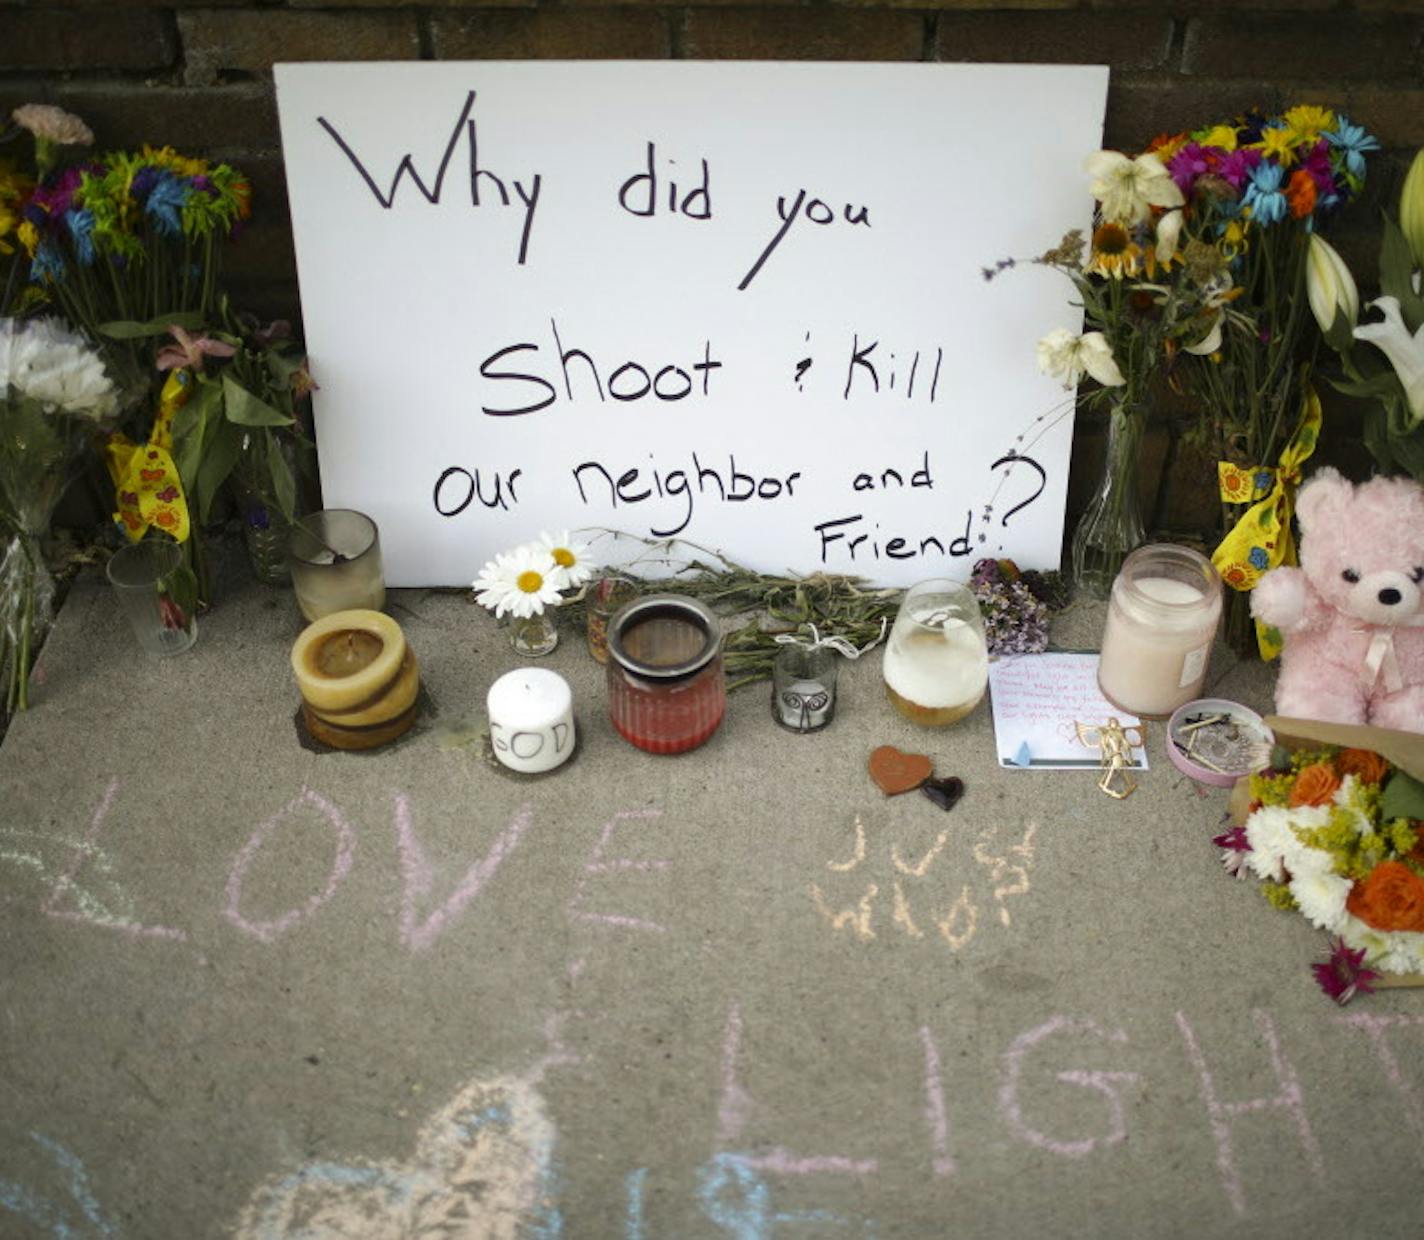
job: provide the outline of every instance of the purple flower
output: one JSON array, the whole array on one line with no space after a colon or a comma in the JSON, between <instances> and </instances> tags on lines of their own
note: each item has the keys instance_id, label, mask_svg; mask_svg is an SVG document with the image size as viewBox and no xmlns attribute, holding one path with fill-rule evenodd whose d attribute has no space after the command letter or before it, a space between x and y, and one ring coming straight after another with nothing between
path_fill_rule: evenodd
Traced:
<instances>
[{"instance_id":1,"label":"purple flower","mask_svg":"<svg viewBox=\"0 0 1424 1240\"><path fill-rule=\"evenodd\" d=\"M1212 171L1215 163L1215 156L1221 153L1215 148L1205 148L1196 143L1188 143L1177 152L1168 163L1168 170L1178 187L1186 197L1190 198L1195 179Z\"/></svg>"},{"instance_id":2,"label":"purple flower","mask_svg":"<svg viewBox=\"0 0 1424 1240\"><path fill-rule=\"evenodd\" d=\"M1357 992L1372 993L1374 988L1368 983L1380 976L1376 971L1363 967L1365 949L1352 950L1340 938L1332 940L1332 949L1329 961L1312 965L1312 970L1321 989L1332 999L1343 1006L1351 1000Z\"/></svg>"},{"instance_id":3,"label":"purple flower","mask_svg":"<svg viewBox=\"0 0 1424 1240\"><path fill-rule=\"evenodd\" d=\"M135 173L130 183L130 195L136 201L142 203L147 197L162 174L161 170L151 165L145 165Z\"/></svg>"},{"instance_id":4,"label":"purple flower","mask_svg":"<svg viewBox=\"0 0 1424 1240\"><path fill-rule=\"evenodd\" d=\"M1215 170L1218 175L1239 191L1248 178L1251 171L1259 162L1261 157L1259 151L1238 149L1234 151L1223 153Z\"/></svg>"},{"instance_id":5,"label":"purple flower","mask_svg":"<svg viewBox=\"0 0 1424 1240\"><path fill-rule=\"evenodd\" d=\"M1252 851L1244 826L1237 826L1213 838L1213 843L1222 850L1220 859L1227 872L1242 880L1250 876L1246 864L1247 855Z\"/></svg>"}]
</instances>

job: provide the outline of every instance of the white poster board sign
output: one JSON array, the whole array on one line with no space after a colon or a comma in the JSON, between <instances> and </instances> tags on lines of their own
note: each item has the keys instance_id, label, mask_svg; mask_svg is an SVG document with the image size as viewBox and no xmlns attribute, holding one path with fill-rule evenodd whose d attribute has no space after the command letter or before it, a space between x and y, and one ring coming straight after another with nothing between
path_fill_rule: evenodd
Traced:
<instances>
[{"instance_id":1,"label":"white poster board sign","mask_svg":"<svg viewBox=\"0 0 1424 1240\"><path fill-rule=\"evenodd\" d=\"M963 578L980 555L1010 555L1026 568L1058 565L1072 424L1063 389L1035 372L1034 342L1052 327L1076 325L1062 276L1027 264L987 283L981 270L1002 257L1038 255L1090 220L1083 158L1100 146L1106 67L883 64L442 62L277 65L276 80L315 404L324 503L366 511L378 521L390 585L467 585L492 554L551 530L601 528L695 541L762 571L849 571L889 585L945 574Z\"/></svg>"}]
</instances>

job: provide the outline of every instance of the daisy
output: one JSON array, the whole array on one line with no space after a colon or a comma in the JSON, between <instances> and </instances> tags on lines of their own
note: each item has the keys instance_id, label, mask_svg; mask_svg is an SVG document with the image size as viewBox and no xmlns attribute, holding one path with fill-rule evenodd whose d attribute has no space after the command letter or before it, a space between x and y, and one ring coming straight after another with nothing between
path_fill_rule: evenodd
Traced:
<instances>
[{"instance_id":1,"label":"daisy","mask_svg":"<svg viewBox=\"0 0 1424 1240\"><path fill-rule=\"evenodd\" d=\"M1065 388L1075 387L1085 372L1104 386L1121 386L1126 380L1113 357L1111 347L1102 332L1089 332L1079 336L1061 327L1049 333L1037 344L1037 356L1040 372L1062 378Z\"/></svg>"},{"instance_id":2,"label":"daisy","mask_svg":"<svg viewBox=\"0 0 1424 1240\"><path fill-rule=\"evenodd\" d=\"M588 556L588 545L573 542L570 531L564 530L555 535L542 533L537 546L550 555L562 574L561 585L565 588L579 587L592 576L596 566Z\"/></svg>"},{"instance_id":3,"label":"daisy","mask_svg":"<svg viewBox=\"0 0 1424 1240\"><path fill-rule=\"evenodd\" d=\"M1105 219L1129 225L1144 222L1150 217L1152 207L1170 208L1183 206L1185 201L1182 191L1173 181L1162 160L1156 153L1144 153L1132 160L1118 151L1102 150L1088 157L1084 167L1092 177L1090 192L1102 203L1102 213Z\"/></svg>"},{"instance_id":4,"label":"daisy","mask_svg":"<svg viewBox=\"0 0 1424 1240\"><path fill-rule=\"evenodd\" d=\"M558 605L560 598L561 570L547 551L540 547L528 545L497 556L494 561L486 564L473 584L477 602L493 610L496 618L508 613L520 619L542 613L546 606Z\"/></svg>"},{"instance_id":5,"label":"daisy","mask_svg":"<svg viewBox=\"0 0 1424 1240\"><path fill-rule=\"evenodd\" d=\"M1125 228L1118 223L1106 222L1093 231L1091 258L1084 270L1110 278L1120 278L1137 274L1142 264L1142 252L1139 246L1133 242Z\"/></svg>"}]
</instances>

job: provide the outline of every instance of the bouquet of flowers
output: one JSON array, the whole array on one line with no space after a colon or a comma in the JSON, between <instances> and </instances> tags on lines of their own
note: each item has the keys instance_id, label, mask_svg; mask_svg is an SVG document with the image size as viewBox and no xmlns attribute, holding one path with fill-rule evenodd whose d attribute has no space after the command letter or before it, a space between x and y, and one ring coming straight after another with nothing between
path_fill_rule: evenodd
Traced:
<instances>
[{"instance_id":1,"label":"bouquet of flowers","mask_svg":"<svg viewBox=\"0 0 1424 1240\"><path fill-rule=\"evenodd\" d=\"M1306 280L1311 243L1325 221L1358 194L1366 177L1366 154L1379 148L1376 139L1342 115L1314 105L1299 105L1271 118L1256 113L1154 141L1149 148L1162 161L1185 201L1184 273L1203 293L1207 335L1183 362L1180 380L1203 404L1205 428L1217 456L1223 539L1212 558L1227 585L1237 592L1228 611L1227 638L1242 653L1250 645L1251 627L1245 596L1268 568L1296 563L1289 523L1302 464L1314 450L1320 427L1320 407L1309 381L1314 329L1308 307ZM1259 651L1268 658L1279 652L1278 638L1258 629Z\"/></svg>"},{"instance_id":2,"label":"bouquet of flowers","mask_svg":"<svg viewBox=\"0 0 1424 1240\"><path fill-rule=\"evenodd\" d=\"M151 390L151 359L147 337L150 324L162 331L170 322L194 328L215 314L222 242L231 237L250 213L250 184L230 166L182 156L169 147L145 147L138 153L119 152L50 171L41 178L24 207L17 233L29 256L31 280L71 321L105 342L106 358L129 400L139 401Z\"/></svg>"},{"instance_id":3,"label":"bouquet of flowers","mask_svg":"<svg viewBox=\"0 0 1424 1240\"><path fill-rule=\"evenodd\" d=\"M508 613L512 620L511 638L514 648L524 655L541 655L554 650L559 637L545 608L556 607L592 577L595 567L588 555L588 546L573 541L568 530L557 535L543 534L537 542L523 544L485 564L473 584L475 600L501 617Z\"/></svg>"},{"instance_id":4,"label":"bouquet of flowers","mask_svg":"<svg viewBox=\"0 0 1424 1240\"><path fill-rule=\"evenodd\" d=\"M1424 152L1422 148L1415 156L1401 192L1398 222L1386 215L1379 262L1380 297L1367 305L1381 313L1383 320L1359 324L1360 300L1355 280L1338 253L1319 235L1311 237L1307 283L1310 305L1326 341L1339 354L1345 377L1331 381L1340 391L1374 401L1364 420L1364 440L1382 471L1401 470L1424 482L1424 287ZM1355 349L1360 340L1372 347Z\"/></svg>"},{"instance_id":5,"label":"bouquet of flowers","mask_svg":"<svg viewBox=\"0 0 1424 1240\"><path fill-rule=\"evenodd\" d=\"M0 319L0 533L5 541L0 557L0 676L4 680L7 712L27 708L30 661L35 644L52 618L54 584L41 547L56 504L71 478L87 441L117 410L116 393L97 351L80 336L53 320Z\"/></svg>"},{"instance_id":6,"label":"bouquet of flowers","mask_svg":"<svg viewBox=\"0 0 1424 1240\"><path fill-rule=\"evenodd\" d=\"M1374 751L1357 748L1305 748L1250 777L1250 807L1245 823L1217 837L1227 869L1242 878L1255 875L1273 906L1298 912L1334 937L1331 961L1313 967L1318 981L1328 995L1343 1004L1381 974L1424 974L1424 785Z\"/></svg>"}]
</instances>

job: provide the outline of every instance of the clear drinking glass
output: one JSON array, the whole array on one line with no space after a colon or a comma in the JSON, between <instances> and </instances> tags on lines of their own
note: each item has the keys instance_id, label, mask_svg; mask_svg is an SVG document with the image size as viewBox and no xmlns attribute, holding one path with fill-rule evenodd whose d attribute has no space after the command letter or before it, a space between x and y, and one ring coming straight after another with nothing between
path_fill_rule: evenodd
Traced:
<instances>
[{"instance_id":1,"label":"clear drinking glass","mask_svg":"<svg viewBox=\"0 0 1424 1240\"><path fill-rule=\"evenodd\" d=\"M305 515L293 523L289 545L294 591L303 616L313 622L335 612L352 609L382 610L385 600L385 585L378 530L373 519L355 510L333 509Z\"/></svg>"},{"instance_id":2,"label":"clear drinking glass","mask_svg":"<svg viewBox=\"0 0 1424 1240\"><path fill-rule=\"evenodd\" d=\"M167 540L145 540L123 547L110 558L106 571L136 638L145 652L162 657L187 651L195 642L197 633L191 590L184 590L179 579L183 552L177 543Z\"/></svg>"},{"instance_id":3,"label":"clear drinking glass","mask_svg":"<svg viewBox=\"0 0 1424 1240\"><path fill-rule=\"evenodd\" d=\"M975 596L965 585L948 579L933 579L911 586L902 601L884 653L883 673L890 701L904 717L926 726L948 726L968 715L983 697L988 681L988 653L982 617Z\"/></svg>"},{"instance_id":4,"label":"clear drinking glass","mask_svg":"<svg viewBox=\"0 0 1424 1240\"><path fill-rule=\"evenodd\" d=\"M588 591L585 602L587 643L590 654L599 663L606 664L608 660L608 623L613 614L637 596L638 585L628 577L607 576L598 580Z\"/></svg>"}]
</instances>

